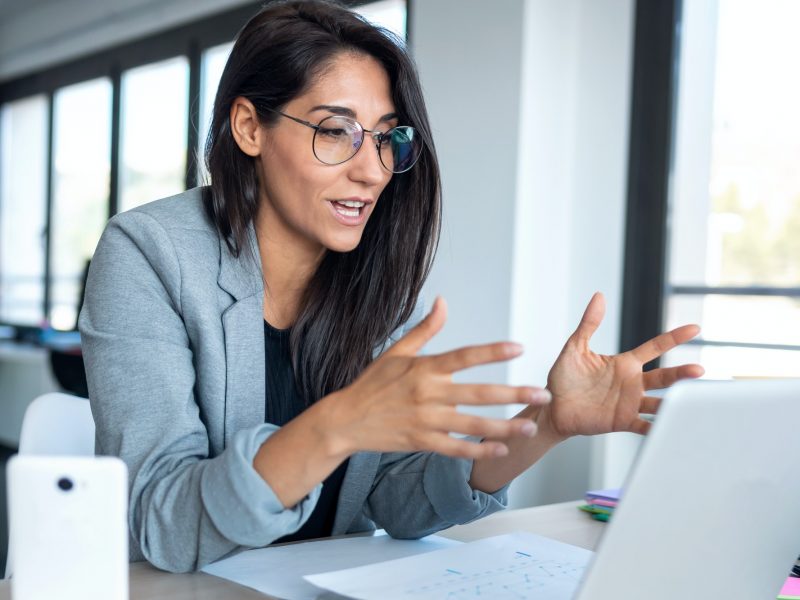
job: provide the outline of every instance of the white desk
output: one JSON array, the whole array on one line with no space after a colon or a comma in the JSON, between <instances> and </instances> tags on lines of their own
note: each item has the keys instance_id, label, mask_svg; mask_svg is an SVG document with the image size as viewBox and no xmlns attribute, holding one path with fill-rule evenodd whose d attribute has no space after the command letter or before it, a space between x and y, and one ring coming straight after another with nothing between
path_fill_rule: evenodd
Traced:
<instances>
[{"instance_id":1,"label":"white desk","mask_svg":"<svg viewBox=\"0 0 800 600\"><path fill-rule=\"evenodd\" d=\"M520 530L538 534L590 549L595 549L605 524L594 520L576 508L581 502L564 503L497 513L479 521L445 530L439 534L463 542ZM172 574L160 571L145 563L133 563L130 569L130 600L264 600L268 597L255 591L204 573ZM0 600L11 600L9 581L0 581Z\"/></svg>"}]
</instances>

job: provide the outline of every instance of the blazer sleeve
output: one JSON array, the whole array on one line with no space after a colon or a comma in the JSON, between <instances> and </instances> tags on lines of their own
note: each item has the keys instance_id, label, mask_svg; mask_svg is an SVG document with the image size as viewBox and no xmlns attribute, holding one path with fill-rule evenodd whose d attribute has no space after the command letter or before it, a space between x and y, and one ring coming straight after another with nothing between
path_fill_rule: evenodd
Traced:
<instances>
[{"instance_id":1,"label":"blazer sleeve","mask_svg":"<svg viewBox=\"0 0 800 600\"><path fill-rule=\"evenodd\" d=\"M129 527L134 549L139 548L143 557L160 569L177 572L193 571L239 548L263 546L284 535L295 531L308 519L318 498L321 485L296 506L286 510L266 482L256 472L251 463L261 444L278 428L265 424L236 432L227 448L217 456L209 457L209 439L194 392L195 374L191 344L181 316L181 267L171 239L159 222L148 214L134 211L120 214L109 222L92 260L80 325L92 410L96 424L96 453L120 456L129 467Z\"/></svg>"},{"instance_id":2,"label":"blazer sleeve","mask_svg":"<svg viewBox=\"0 0 800 600\"><path fill-rule=\"evenodd\" d=\"M382 453L377 473L365 507L365 515L394 538L413 539L423 537L454 525L470 522L507 507L507 492L510 484L491 494L472 489L469 484L473 463L471 459L455 458L428 452L404 453ZM419 322L424 315L424 302L420 299L398 339ZM475 442L479 438L467 437Z\"/></svg>"}]
</instances>

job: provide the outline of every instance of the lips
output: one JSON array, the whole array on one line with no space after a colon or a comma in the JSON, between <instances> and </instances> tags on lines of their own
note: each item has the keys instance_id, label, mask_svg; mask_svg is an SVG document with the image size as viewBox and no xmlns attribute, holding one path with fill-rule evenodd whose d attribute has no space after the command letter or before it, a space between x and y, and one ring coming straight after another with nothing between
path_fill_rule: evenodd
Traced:
<instances>
[{"instance_id":1,"label":"lips","mask_svg":"<svg viewBox=\"0 0 800 600\"><path fill-rule=\"evenodd\" d=\"M360 201L332 201L334 208L342 215L353 217L357 217L365 205L365 203Z\"/></svg>"},{"instance_id":2,"label":"lips","mask_svg":"<svg viewBox=\"0 0 800 600\"><path fill-rule=\"evenodd\" d=\"M341 223L348 226L357 226L362 224L366 220L367 206L373 203L372 199L352 198L332 200L328 202L336 219Z\"/></svg>"}]
</instances>

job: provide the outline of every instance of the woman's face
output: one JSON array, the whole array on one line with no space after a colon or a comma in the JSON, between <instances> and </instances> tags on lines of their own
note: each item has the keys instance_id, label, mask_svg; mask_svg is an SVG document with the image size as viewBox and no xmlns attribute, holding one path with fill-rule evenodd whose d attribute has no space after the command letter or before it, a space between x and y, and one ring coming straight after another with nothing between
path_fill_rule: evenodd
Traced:
<instances>
[{"instance_id":1,"label":"woman's face","mask_svg":"<svg viewBox=\"0 0 800 600\"><path fill-rule=\"evenodd\" d=\"M336 165L325 165L316 158L312 149L313 129L279 115L277 122L268 127L260 127L259 173L261 188L259 218L264 234L284 244L300 244L312 251L331 250L344 253L353 250L359 243L365 226L381 193L393 174L382 166L372 138L367 133L361 148L349 161ZM339 55L319 79L303 94L293 99L282 108L282 112L314 124L331 115L344 115L356 119L365 129L386 131L397 124L388 75L380 63L370 56L348 53Z\"/></svg>"}]
</instances>

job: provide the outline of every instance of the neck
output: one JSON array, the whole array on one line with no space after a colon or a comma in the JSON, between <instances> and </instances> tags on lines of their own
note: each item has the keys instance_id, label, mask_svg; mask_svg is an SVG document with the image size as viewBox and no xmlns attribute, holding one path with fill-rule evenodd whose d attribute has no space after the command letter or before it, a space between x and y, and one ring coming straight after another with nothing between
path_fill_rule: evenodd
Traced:
<instances>
[{"instance_id":1,"label":"neck","mask_svg":"<svg viewBox=\"0 0 800 600\"><path fill-rule=\"evenodd\" d=\"M259 210L255 222L255 226L265 286L264 307L264 317L270 325L279 329L290 327L295 322L299 309L302 295L325 253L325 248L307 241L285 227L270 208L262 205L263 209Z\"/></svg>"}]
</instances>

